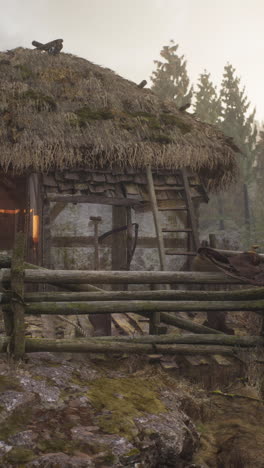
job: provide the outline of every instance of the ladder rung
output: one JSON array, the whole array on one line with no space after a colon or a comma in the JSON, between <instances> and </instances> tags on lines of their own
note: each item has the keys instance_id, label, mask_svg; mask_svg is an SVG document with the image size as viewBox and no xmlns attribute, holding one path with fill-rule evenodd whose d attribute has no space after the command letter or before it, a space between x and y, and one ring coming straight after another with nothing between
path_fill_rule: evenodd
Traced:
<instances>
[{"instance_id":1,"label":"ladder rung","mask_svg":"<svg viewBox=\"0 0 264 468\"><path fill-rule=\"evenodd\" d=\"M182 256L195 256L198 254L195 252L182 252L174 250L165 250L165 254L168 255L173 255L177 256L175 255Z\"/></svg>"},{"instance_id":2,"label":"ladder rung","mask_svg":"<svg viewBox=\"0 0 264 468\"><path fill-rule=\"evenodd\" d=\"M159 211L188 211L190 210L186 207L172 208L158 207Z\"/></svg>"},{"instance_id":3,"label":"ladder rung","mask_svg":"<svg viewBox=\"0 0 264 468\"><path fill-rule=\"evenodd\" d=\"M174 228L173 226L171 227L166 227L162 228L162 232L174 232L179 233L183 232L190 233L192 232L192 229L188 228L184 229L180 229Z\"/></svg>"}]
</instances>

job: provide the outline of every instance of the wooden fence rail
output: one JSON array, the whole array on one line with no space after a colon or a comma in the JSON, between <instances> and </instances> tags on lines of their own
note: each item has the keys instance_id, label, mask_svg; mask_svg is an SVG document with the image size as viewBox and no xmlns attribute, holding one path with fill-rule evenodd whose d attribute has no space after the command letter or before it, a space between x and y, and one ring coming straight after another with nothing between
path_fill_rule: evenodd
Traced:
<instances>
[{"instance_id":1,"label":"wooden fence rail","mask_svg":"<svg viewBox=\"0 0 264 468\"><path fill-rule=\"evenodd\" d=\"M227 311L231 312L236 311L242 311L255 312L262 315L264 314L264 300L252 301L143 301L137 300L123 301L119 301L67 302L38 302L29 304L25 306L25 313L32 315L40 315L44 314L51 315L71 315L121 313L136 313L140 312L144 313L152 314L156 312L182 312L199 311L203 312L212 311ZM4 309L7 310L11 308L7 304Z\"/></svg>"},{"instance_id":2,"label":"wooden fence rail","mask_svg":"<svg viewBox=\"0 0 264 468\"><path fill-rule=\"evenodd\" d=\"M0 303L3 307L7 337L0 338L0 352L10 351L17 358L23 357L24 352L48 351L57 352L106 352L188 354L233 354L240 347L264 346L264 337L250 337L228 336L221 332L177 316L177 312L201 312L246 311L264 315L264 288L255 288L233 291L205 291L171 290L139 291L103 291L91 284L240 284L244 283L219 273L182 272L160 271L94 271L48 270L24 263L23 250L23 234L17 236L10 270L10 253L0 252L0 282L8 288L0 293ZM91 338L68 340L64 339L58 340L36 339L25 338L24 315L62 315L130 313L131 312L151 319L158 312L162 322L199 334L186 336L166 335L162 336L124 337L113 337ZM71 292L24 293L24 283L46 283L53 284L75 291Z\"/></svg>"},{"instance_id":3,"label":"wooden fence rail","mask_svg":"<svg viewBox=\"0 0 264 468\"><path fill-rule=\"evenodd\" d=\"M188 272L156 271L104 271L70 270L44 270L26 269L24 275L24 281L27 283L38 283L69 284L73 283L86 284L162 284L246 284L241 280L231 278L222 273L200 272ZM11 279L11 269L2 269L0 281L8 283Z\"/></svg>"}]
</instances>

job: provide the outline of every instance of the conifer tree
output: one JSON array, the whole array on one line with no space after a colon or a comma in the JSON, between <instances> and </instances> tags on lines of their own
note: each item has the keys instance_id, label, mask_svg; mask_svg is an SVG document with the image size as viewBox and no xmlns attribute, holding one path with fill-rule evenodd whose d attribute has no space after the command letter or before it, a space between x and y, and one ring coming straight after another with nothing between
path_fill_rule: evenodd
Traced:
<instances>
[{"instance_id":1,"label":"conifer tree","mask_svg":"<svg viewBox=\"0 0 264 468\"><path fill-rule=\"evenodd\" d=\"M249 184L252 180L252 171L255 158L255 151L257 132L256 126L254 124L255 110L248 115L250 104L245 93L245 88L240 89L240 78L235 75L235 70L231 64L226 64L222 82L220 95L222 104L222 120L220 126L224 133L234 139L235 144L239 147L243 154L241 158L241 166L245 180Z\"/></svg>"},{"instance_id":2,"label":"conifer tree","mask_svg":"<svg viewBox=\"0 0 264 468\"><path fill-rule=\"evenodd\" d=\"M251 219L249 193L249 188L253 180L255 155L255 150L257 134L257 130L254 124L255 110L249 114L250 103L245 93L245 88L241 89L240 78L236 76L234 67L230 64L226 64L224 71L220 94L222 106L222 115L220 127L226 135L232 137L236 145L238 146L242 153L240 160L242 192L244 211L244 219L246 231L246 243L250 243Z\"/></svg>"},{"instance_id":3,"label":"conifer tree","mask_svg":"<svg viewBox=\"0 0 264 468\"><path fill-rule=\"evenodd\" d=\"M194 109L196 114L202 121L207 122L211 124L219 124L221 115L221 102L220 98L217 94L217 91L210 78L210 74L205 70L201 75L200 73L199 80L197 86L197 91L195 92L195 96L196 100L194 105Z\"/></svg>"},{"instance_id":4,"label":"conifer tree","mask_svg":"<svg viewBox=\"0 0 264 468\"><path fill-rule=\"evenodd\" d=\"M179 108L191 102L193 92L187 72L187 62L184 56L185 55L179 56L177 51L179 46L174 41L170 41L170 45L163 47L160 53L161 56L166 62L157 60L153 62L156 64L156 70L152 73L151 80L153 84L151 89L155 92L163 99L171 99L176 103Z\"/></svg>"}]
</instances>

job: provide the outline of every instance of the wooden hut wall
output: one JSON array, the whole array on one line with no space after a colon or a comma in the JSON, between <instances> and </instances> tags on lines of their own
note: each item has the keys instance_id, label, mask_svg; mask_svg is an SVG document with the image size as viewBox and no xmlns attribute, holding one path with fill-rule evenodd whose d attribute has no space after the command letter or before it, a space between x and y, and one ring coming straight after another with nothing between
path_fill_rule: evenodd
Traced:
<instances>
[{"instance_id":1,"label":"wooden hut wall","mask_svg":"<svg viewBox=\"0 0 264 468\"><path fill-rule=\"evenodd\" d=\"M145 174L111 170L92 172L83 170L78 170L51 173L43 177L43 195L46 200L46 207L50 196L57 194L65 195L70 194L91 196L95 195L112 200L119 199L130 199L146 202L132 209L132 223L139 223L139 234L137 246L131 266L132 270L149 269L159 269L159 260L155 237L155 232L152 215L148 202ZM103 219L99 225L99 236L113 228L112 205L84 203L65 203L61 202L49 202L49 220L43 218L44 236L50 237L51 266L59 268L82 268L94 269L94 225L90 218L99 216ZM173 211L161 211L161 221L163 225L177 225L181 228L185 220L180 218L173 209L183 203L175 189L178 182L176 175L171 175L168 171L161 174L154 174L158 201L161 208L171 208ZM111 253L113 240L111 236L100 243L100 269L112 269ZM174 234L166 236L165 247L183 249L186 244L183 234L178 234L176 239ZM179 269L183 260L178 257L168 257L168 269ZM49 225L49 232L46 231Z\"/></svg>"}]
</instances>

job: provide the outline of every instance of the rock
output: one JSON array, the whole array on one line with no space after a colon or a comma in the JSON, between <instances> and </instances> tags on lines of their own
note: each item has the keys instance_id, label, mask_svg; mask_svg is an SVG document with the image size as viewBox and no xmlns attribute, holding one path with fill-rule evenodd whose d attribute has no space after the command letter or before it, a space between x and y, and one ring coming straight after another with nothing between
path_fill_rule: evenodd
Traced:
<instances>
[{"instance_id":1,"label":"rock","mask_svg":"<svg viewBox=\"0 0 264 468\"><path fill-rule=\"evenodd\" d=\"M36 458L32 462L27 464L27 467L34 468L46 468L50 467L63 468L94 468L95 466L92 460L87 456L86 460L82 457L74 456L70 456L63 453L57 452L59 453L49 453Z\"/></svg>"},{"instance_id":2,"label":"rock","mask_svg":"<svg viewBox=\"0 0 264 468\"><path fill-rule=\"evenodd\" d=\"M198 444L199 438L194 425L188 416L184 414L181 410L177 409L168 413L156 415L146 415L146 417L141 418L136 421L137 425L144 437L141 445L143 450L141 454L141 460L148 464L147 466L151 466L155 467L155 459L159 461L159 466L169 467L186 468L188 462L191 462L193 454Z\"/></svg>"}]
</instances>

